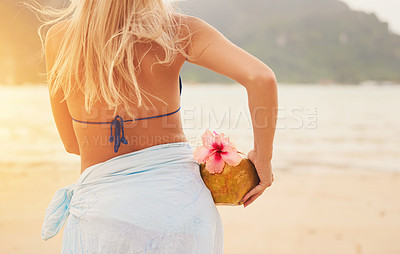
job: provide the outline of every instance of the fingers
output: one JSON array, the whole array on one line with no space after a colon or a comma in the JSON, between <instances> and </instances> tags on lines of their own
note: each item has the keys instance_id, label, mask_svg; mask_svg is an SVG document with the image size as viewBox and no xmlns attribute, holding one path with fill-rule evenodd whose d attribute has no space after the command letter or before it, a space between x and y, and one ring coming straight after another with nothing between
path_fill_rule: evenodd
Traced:
<instances>
[{"instance_id":1,"label":"fingers","mask_svg":"<svg viewBox=\"0 0 400 254\"><path fill-rule=\"evenodd\" d=\"M247 158L254 163L253 158L254 160L255 153L254 155L254 150L252 150L247 154Z\"/></svg>"},{"instance_id":2,"label":"fingers","mask_svg":"<svg viewBox=\"0 0 400 254\"><path fill-rule=\"evenodd\" d=\"M247 193L245 195L242 200L245 202L247 202L245 201L254 195L258 193L260 193L260 196L263 191L263 189L261 185L258 185L252 189Z\"/></svg>"},{"instance_id":3,"label":"fingers","mask_svg":"<svg viewBox=\"0 0 400 254\"><path fill-rule=\"evenodd\" d=\"M257 163L256 159L256 154L254 150L251 150L247 155L248 159L254 164L258 172L258 174L260 178L260 184L255 187L247 193L245 194L240 203L241 203L246 207L252 203L256 199L265 191L265 189L271 186L274 180L274 176L271 169L271 161L267 164L263 163L262 159L260 163Z\"/></svg>"},{"instance_id":4,"label":"fingers","mask_svg":"<svg viewBox=\"0 0 400 254\"><path fill-rule=\"evenodd\" d=\"M273 174L271 183L267 184L260 184L255 187L247 193L246 193L242 199L244 207L246 207L256 200L265 190L267 188L271 186L273 181L274 181Z\"/></svg>"},{"instance_id":5,"label":"fingers","mask_svg":"<svg viewBox=\"0 0 400 254\"><path fill-rule=\"evenodd\" d=\"M243 205L244 207L244 208L251 204L255 200L260 196L261 196L262 192L258 192L258 193L252 196L246 201L245 201Z\"/></svg>"}]
</instances>

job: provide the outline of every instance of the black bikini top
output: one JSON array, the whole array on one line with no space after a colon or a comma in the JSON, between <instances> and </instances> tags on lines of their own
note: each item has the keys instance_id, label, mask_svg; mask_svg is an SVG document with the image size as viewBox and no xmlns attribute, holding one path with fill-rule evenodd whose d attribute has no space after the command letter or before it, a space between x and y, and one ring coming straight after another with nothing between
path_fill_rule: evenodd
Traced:
<instances>
[{"instance_id":1,"label":"black bikini top","mask_svg":"<svg viewBox=\"0 0 400 254\"><path fill-rule=\"evenodd\" d=\"M114 152L117 153L121 143L126 144L128 143L125 137L124 136L124 132L123 123L125 122L129 122L143 120L157 118L166 116L174 114L178 112L181 108L180 106L178 109L172 112L155 116L140 118L133 119L129 120L124 120L118 115L110 122L88 122L77 120L71 117L73 121L80 122L78 123L97 124L110 124L110 135L109 142L114 142ZM180 96L182 92L182 83L181 78L179 75L179 78ZM113 126L115 126L114 131L114 137L113 134Z\"/></svg>"}]
</instances>

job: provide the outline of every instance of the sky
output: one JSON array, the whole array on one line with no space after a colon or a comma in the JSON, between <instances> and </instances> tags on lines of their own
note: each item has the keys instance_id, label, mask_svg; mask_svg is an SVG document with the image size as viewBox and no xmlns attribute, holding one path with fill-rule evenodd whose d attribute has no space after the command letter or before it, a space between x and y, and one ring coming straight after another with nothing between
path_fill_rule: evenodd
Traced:
<instances>
[{"instance_id":1,"label":"sky","mask_svg":"<svg viewBox=\"0 0 400 254\"><path fill-rule=\"evenodd\" d=\"M372 12L376 14L376 15L380 20L389 24L389 29L394 32L400 35L400 0L340 0L346 3L351 9L363 11L370 13Z\"/></svg>"}]
</instances>

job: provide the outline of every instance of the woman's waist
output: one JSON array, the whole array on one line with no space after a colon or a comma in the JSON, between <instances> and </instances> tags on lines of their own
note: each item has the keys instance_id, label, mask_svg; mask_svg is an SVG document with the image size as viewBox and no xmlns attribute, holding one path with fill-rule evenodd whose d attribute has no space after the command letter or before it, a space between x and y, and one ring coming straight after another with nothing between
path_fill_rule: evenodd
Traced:
<instances>
[{"instance_id":1,"label":"woman's waist","mask_svg":"<svg viewBox=\"0 0 400 254\"><path fill-rule=\"evenodd\" d=\"M193 156L193 150L187 141L179 141L177 142L173 142L158 144L141 149L114 156L114 157L92 165L86 168L81 175L77 183L84 184L90 184L93 182L100 182L104 179L123 177L126 175L131 175L136 173L156 170L161 171L171 165L175 168L177 164L184 164L186 163L197 164L197 163Z\"/></svg>"},{"instance_id":2,"label":"woman's waist","mask_svg":"<svg viewBox=\"0 0 400 254\"><path fill-rule=\"evenodd\" d=\"M175 143L180 142L188 142L185 136L182 131L181 133L171 133L163 135L135 135L129 136L125 135L128 144L120 145L117 153L114 149L115 144L110 142L109 141L109 137L103 136L87 136L83 138L83 142L79 142L79 147L81 159L81 174L88 168L94 165L101 163L118 156L126 154L132 153L155 146L163 144Z\"/></svg>"}]
</instances>

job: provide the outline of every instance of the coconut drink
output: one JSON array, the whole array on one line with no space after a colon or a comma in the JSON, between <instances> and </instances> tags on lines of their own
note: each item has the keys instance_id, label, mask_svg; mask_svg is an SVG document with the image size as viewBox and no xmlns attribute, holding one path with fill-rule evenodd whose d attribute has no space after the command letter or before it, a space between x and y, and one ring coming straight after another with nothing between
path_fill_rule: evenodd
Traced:
<instances>
[{"instance_id":1,"label":"coconut drink","mask_svg":"<svg viewBox=\"0 0 400 254\"><path fill-rule=\"evenodd\" d=\"M194 152L194 157L200 165L200 174L205 184L211 193L215 204L218 205L231 205L233 206L242 204L241 200L247 192L257 186L260 181L255 167L251 161L242 153L238 151L233 143L222 133L220 134L207 130L202 136L202 141L203 145L196 148Z\"/></svg>"}]
</instances>

